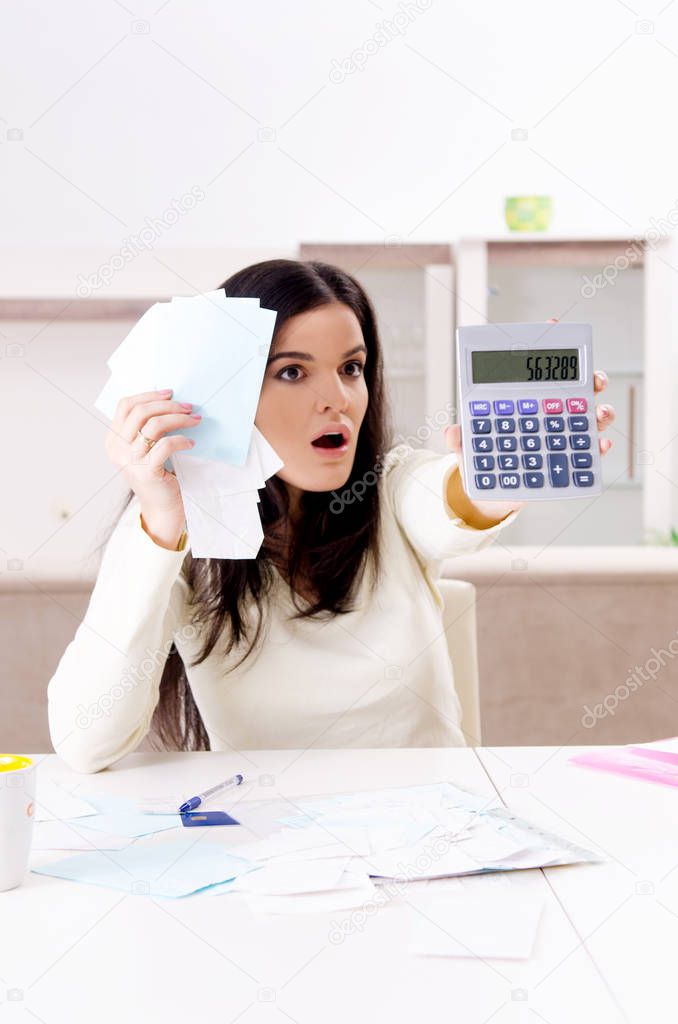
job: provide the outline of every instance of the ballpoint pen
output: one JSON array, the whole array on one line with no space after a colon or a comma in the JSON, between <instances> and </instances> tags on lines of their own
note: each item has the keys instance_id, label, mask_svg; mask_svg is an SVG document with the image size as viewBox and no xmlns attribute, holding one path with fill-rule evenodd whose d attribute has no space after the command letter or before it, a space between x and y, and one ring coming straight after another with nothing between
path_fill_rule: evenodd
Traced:
<instances>
[{"instance_id":1,"label":"ballpoint pen","mask_svg":"<svg viewBox=\"0 0 678 1024\"><path fill-rule=\"evenodd\" d=\"M183 813L191 811L200 806L203 801L212 795L225 789L232 788L241 785L244 781L244 776L239 773L226 780L212 787L206 791L190 798L181 805L179 809L179 813Z\"/></svg>"}]
</instances>

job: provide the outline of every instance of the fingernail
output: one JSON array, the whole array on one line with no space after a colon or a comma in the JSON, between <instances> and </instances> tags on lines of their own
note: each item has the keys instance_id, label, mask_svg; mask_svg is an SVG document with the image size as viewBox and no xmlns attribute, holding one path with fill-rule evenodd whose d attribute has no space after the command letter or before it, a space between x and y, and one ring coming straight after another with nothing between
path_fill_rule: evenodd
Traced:
<instances>
[{"instance_id":1,"label":"fingernail","mask_svg":"<svg viewBox=\"0 0 678 1024\"><path fill-rule=\"evenodd\" d=\"M193 407L191 403L180 403L181 407L189 412Z\"/></svg>"},{"instance_id":2,"label":"fingernail","mask_svg":"<svg viewBox=\"0 0 678 1024\"><path fill-rule=\"evenodd\" d=\"M165 395L173 394L172 393L172 389L161 389L159 393Z\"/></svg>"}]
</instances>

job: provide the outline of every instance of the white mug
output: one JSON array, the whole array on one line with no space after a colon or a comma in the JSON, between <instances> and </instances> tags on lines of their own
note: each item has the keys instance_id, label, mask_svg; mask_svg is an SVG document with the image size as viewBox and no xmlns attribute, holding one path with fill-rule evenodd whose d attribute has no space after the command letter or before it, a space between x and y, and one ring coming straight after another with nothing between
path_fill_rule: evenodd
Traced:
<instances>
[{"instance_id":1,"label":"white mug","mask_svg":"<svg viewBox=\"0 0 678 1024\"><path fill-rule=\"evenodd\" d=\"M36 768L31 759L22 755L0 754L0 892L17 887L21 884L27 871L32 838L35 802Z\"/></svg>"}]
</instances>

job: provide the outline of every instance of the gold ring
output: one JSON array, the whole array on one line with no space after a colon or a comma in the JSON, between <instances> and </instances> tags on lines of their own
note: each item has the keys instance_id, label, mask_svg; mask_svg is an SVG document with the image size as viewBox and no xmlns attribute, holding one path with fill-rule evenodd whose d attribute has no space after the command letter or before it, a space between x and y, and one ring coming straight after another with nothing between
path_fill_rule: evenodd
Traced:
<instances>
[{"instance_id":1,"label":"gold ring","mask_svg":"<svg viewBox=\"0 0 678 1024\"><path fill-rule=\"evenodd\" d=\"M137 436L141 438L147 446L147 452L155 445L156 441L146 438L139 429Z\"/></svg>"}]
</instances>

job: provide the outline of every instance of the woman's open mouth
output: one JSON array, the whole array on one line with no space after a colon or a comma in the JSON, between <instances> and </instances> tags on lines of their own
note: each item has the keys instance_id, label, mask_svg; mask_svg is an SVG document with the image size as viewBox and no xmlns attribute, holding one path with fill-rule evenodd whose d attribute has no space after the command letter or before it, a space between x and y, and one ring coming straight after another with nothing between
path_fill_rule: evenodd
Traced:
<instances>
[{"instance_id":1,"label":"woman's open mouth","mask_svg":"<svg viewBox=\"0 0 678 1024\"><path fill-rule=\"evenodd\" d=\"M336 458L340 457L348 451L350 434L347 428L343 428L336 430L329 429L319 434L312 440L311 444L318 453L320 455L327 458Z\"/></svg>"}]
</instances>

